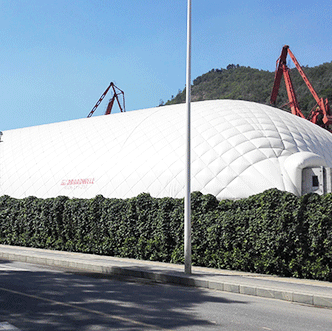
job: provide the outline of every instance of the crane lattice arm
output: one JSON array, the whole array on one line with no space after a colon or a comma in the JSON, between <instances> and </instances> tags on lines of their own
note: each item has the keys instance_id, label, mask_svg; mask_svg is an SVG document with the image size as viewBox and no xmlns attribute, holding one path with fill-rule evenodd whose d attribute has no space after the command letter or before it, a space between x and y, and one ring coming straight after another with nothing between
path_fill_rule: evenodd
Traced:
<instances>
[{"instance_id":1,"label":"crane lattice arm","mask_svg":"<svg viewBox=\"0 0 332 331\"><path fill-rule=\"evenodd\" d=\"M289 73L290 69L288 67L286 63L287 54L289 54L296 67L304 81L314 98L317 103L317 107L312 110L307 119L316 124L330 131L332 130L328 127L332 124L332 118L331 114L328 100L319 97L313 87L293 53L290 50L288 45L285 45L282 50L281 55L278 59L275 74L275 78L272 92L270 100L271 104L275 105L280 85L282 75L284 75L285 83L289 101L289 105L292 113L303 118L306 118L301 111L296 97L291 79Z\"/></svg>"},{"instance_id":2,"label":"crane lattice arm","mask_svg":"<svg viewBox=\"0 0 332 331\"><path fill-rule=\"evenodd\" d=\"M95 105L90 112L87 117L91 117L110 89L111 87L113 91L113 95L108 104L105 114L106 115L110 114L112 110L115 99L117 100L118 105L121 112L125 112L125 105L124 92L116 86L115 86L113 82L110 83L110 84L101 96ZM123 105L122 107L118 96L121 94L122 95Z\"/></svg>"}]
</instances>

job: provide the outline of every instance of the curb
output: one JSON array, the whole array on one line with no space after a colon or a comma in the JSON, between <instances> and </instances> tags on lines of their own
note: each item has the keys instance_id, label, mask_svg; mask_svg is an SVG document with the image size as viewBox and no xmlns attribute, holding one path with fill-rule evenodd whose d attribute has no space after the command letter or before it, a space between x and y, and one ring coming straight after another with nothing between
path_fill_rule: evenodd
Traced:
<instances>
[{"instance_id":1,"label":"curb","mask_svg":"<svg viewBox=\"0 0 332 331\"><path fill-rule=\"evenodd\" d=\"M208 279L208 277L197 275L187 275L175 270L171 271L149 270L143 266L105 266L105 263L96 261L82 260L81 258L50 256L53 252L55 255L59 255L57 251L47 251L47 254L34 255L35 250L32 254L24 253L12 253L4 252L0 250L0 259L5 260L23 262L67 269L69 271L83 272L111 277L132 278L149 280L156 283L171 284L208 289L228 292L280 300L324 308L332 308L332 297L292 291L283 291L283 290L257 286L244 285L227 282ZM82 256L80 252L76 254ZM69 253L72 255L76 253Z\"/></svg>"}]
</instances>

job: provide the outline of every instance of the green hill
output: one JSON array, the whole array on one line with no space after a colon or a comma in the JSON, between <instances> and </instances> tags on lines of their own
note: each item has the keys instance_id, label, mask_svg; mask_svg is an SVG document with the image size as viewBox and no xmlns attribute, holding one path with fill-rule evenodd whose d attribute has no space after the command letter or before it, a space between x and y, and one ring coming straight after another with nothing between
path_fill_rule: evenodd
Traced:
<instances>
[{"instance_id":1,"label":"green hill","mask_svg":"<svg viewBox=\"0 0 332 331\"><path fill-rule=\"evenodd\" d=\"M217 99L232 99L252 101L265 104L269 104L274 80L274 72L272 72L231 64L225 69L213 69L206 73L194 79L192 87L192 101L210 100ZM328 98L331 103L332 99L332 62L313 67L302 67L306 75L320 97ZM298 101L302 111L306 116L316 104L316 103L296 68L292 68L290 73ZM279 108L288 109L286 105L288 101L284 80L282 79L276 106ZM167 105L181 103L185 102L186 93L185 89L178 93L175 97L165 103Z\"/></svg>"}]
</instances>

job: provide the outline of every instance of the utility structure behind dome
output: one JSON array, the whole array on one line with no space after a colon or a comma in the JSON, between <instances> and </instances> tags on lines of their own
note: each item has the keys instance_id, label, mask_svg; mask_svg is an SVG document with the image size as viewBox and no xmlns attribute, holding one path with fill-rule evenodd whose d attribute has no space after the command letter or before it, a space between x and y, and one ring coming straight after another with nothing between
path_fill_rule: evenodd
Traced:
<instances>
[{"instance_id":1,"label":"utility structure behind dome","mask_svg":"<svg viewBox=\"0 0 332 331\"><path fill-rule=\"evenodd\" d=\"M90 112L87 117L91 117L110 89L112 88L113 92L113 96L112 97L109 101L107 108L105 112L105 115L109 115L111 113L114 103L115 99L117 101L119 108L121 112L125 112L125 103L124 92L116 86L115 86L113 82L110 83L110 84L101 96L93 108ZM122 95L122 107L119 99L119 95Z\"/></svg>"},{"instance_id":2,"label":"utility structure behind dome","mask_svg":"<svg viewBox=\"0 0 332 331\"><path fill-rule=\"evenodd\" d=\"M284 78L288 96L289 101L288 105L291 109L292 114L296 115L300 117L305 118L305 117L301 111L297 100L292 82L290 76L289 72L290 70L286 63L287 53L290 56L296 67L311 93L317 103L310 113L307 119L312 122L329 131L332 132L332 128L330 127L332 124L332 117L328 100L327 98L325 99L319 97L312 85L308 79L299 63L290 49L288 45L285 45L282 50L281 54L277 61L274 84L270 100L270 104L275 105L280 85L282 75L284 75Z\"/></svg>"}]
</instances>

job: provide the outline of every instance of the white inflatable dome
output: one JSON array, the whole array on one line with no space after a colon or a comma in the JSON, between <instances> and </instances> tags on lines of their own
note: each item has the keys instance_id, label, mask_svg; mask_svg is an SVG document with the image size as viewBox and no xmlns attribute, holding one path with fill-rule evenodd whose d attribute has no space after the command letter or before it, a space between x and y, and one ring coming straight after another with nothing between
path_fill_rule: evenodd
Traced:
<instances>
[{"instance_id":1,"label":"white inflatable dome","mask_svg":"<svg viewBox=\"0 0 332 331\"><path fill-rule=\"evenodd\" d=\"M185 104L180 104L70 121L20 129L4 131L0 143L0 195L8 195L18 198L33 196L45 198L63 195L74 197L90 198L100 194L106 197L127 198L146 192L155 197L183 197L185 180ZM301 172L303 168L319 166L332 167L332 134L309 122L291 114L269 106L245 101L223 100L192 102L192 190L215 195L219 199L236 199L250 196L271 188L287 191L301 195Z\"/></svg>"}]
</instances>

